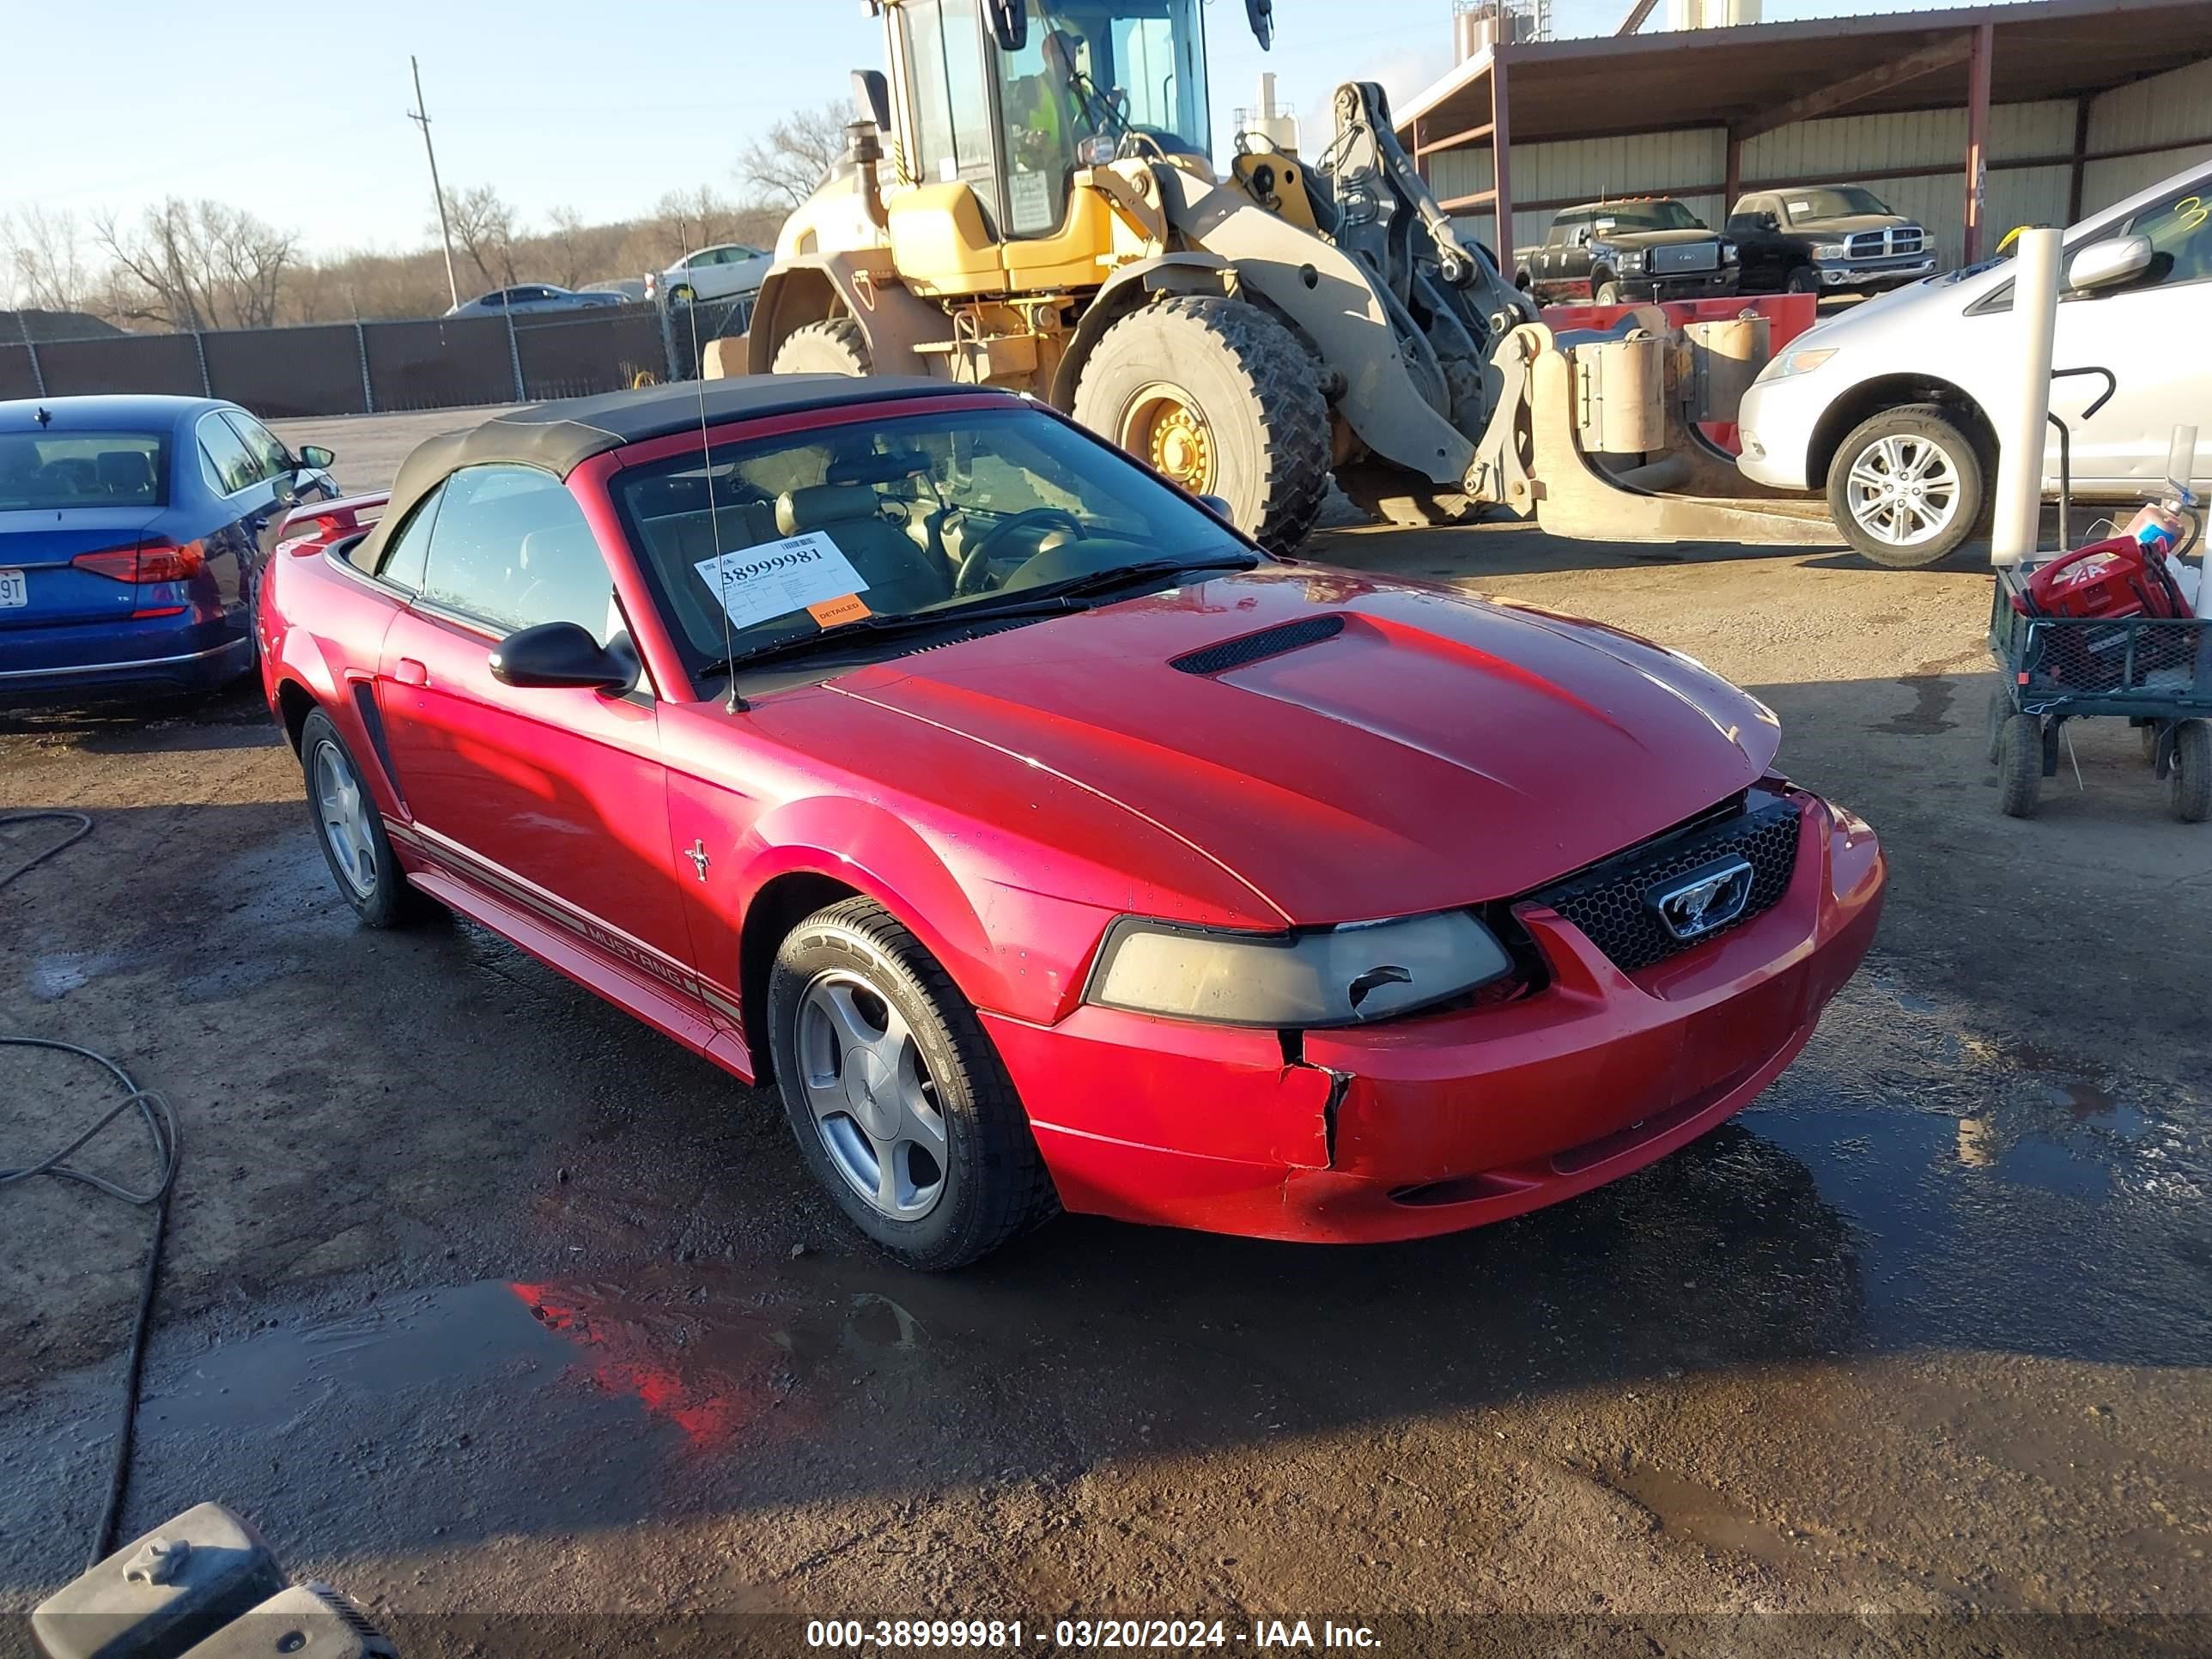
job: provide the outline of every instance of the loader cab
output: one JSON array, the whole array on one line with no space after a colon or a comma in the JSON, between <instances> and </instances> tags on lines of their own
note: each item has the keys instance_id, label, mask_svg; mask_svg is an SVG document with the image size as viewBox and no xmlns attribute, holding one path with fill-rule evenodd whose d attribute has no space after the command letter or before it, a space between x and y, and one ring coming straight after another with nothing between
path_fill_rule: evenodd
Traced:
<instances>
[{"instance_id":1,"label":"loader cab","mask_svg":"<svg viewBox=\"0 0 2212 1659\"><path fill-rule=\"evenodd\" d=\"M1126 146L1204 158L1211 154L1211 133L1200 0L1025 0L1026 35L1015 51L1000 45L988 21L989 0L885 0L897 137L894 170L901 182L916 185L966 185L975 193L987 234L997 242L1050 237L1064 224L1076 170L1108 161Z\"/></svg>"}]
</instances>

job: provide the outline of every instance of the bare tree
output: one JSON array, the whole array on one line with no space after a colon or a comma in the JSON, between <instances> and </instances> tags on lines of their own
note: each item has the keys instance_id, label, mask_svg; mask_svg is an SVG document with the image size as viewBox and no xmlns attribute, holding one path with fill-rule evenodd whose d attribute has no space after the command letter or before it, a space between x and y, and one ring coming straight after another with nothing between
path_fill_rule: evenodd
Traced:
<instances>
[{"instance_id":1,"label":"bare tree","mask_svg":"<svg viewBox=\"0 0 2212 1659\"><path fill-rule=\"evenodd\" d=\"M489 289L513 286L516 281L514 212L491 185L477 185L461 191L446 191L447 212L453 238Z\"/></svg>"},{"instance_id":2,"label":"bare tree","mask_svg":"<svg viewBox=\"0 0 2212 1659\"><path fill-rule=\"evenodd\" d=\"M82 243L75 216L67 210L48 210L32 204L10 216L0 213L0 297L10 297L26 307L62 312L83 310L92 289L92 278L84 264Z\"/></svg>"},{"instance_id":3,"label":"bare tree","mask_svg":"<svg viewBox=\"0 0 2212 1659\"><path fill-rule=\"evenodd\" d=\"M588 229L579 214L572 208L562 206L550 210L550 231L542 240L546 244L556 280L562 287L574 289L588 278L585 273L592 268L592 251L587 244Z\"/></svg>"},{"instance_id":4,"label":"bare tree","mask_svg":"<svg viewBox=\"0 0 2212 1659\"><path fill-rule=\"evenodd\" d=\"M845 127L851 117L843 106L834 102L781 118L771 125L764 137L748 142L739 153L737 167L738 179L750 192L788 209L799 205L821 183L846 149Z\"/></svg>"},{"instance_id":5,"label":"bare tree","mask_svg":"<svg viewBox=\"0 0 2212 1659\"><path fill-rule=\"evenodd\" d=\"M276 230L243 210L206 199L191 204L173 197L143 210L137 227L126 229L111 212L94 216L93 238L112 259L106 308L115 317L183 330L269 326L275 323L286 272L298 256L296 234Z\"/></svg>"}]
</instances>

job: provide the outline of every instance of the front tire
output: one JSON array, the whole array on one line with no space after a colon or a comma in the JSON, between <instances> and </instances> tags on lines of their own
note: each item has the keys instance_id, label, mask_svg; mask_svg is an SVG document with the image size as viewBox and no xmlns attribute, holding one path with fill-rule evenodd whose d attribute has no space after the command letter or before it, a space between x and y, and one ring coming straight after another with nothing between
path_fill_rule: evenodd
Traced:
<instances>
[{"instance_id":1,"label":"front tire","mask_svg":"<svg viewBox=\"0 0 2212 1659\"><path fill-rule=\"evenodd\" d=\"M394 855L378 808L348 747L328 717L319 709L309 713L301 726L299 752L319 844L338 890L366 927L382 929L402 926L431 914L436 907L408 882Z\"/></svg>"},{"instance_id":2,"label":"front tire","mask_svg":"<svg viewBox=\"0 0 2212 1659\"><path fill-rule=\"evenodd\" d=\"M1621 285L1618 283L1610 281L1601 283L1594 294L1594 302L1600 305L1617 305L1624 302L1625 297Z\"/></svg>"},{"instance_id":3,"label":"front tire","mask_svg":"<svg viewBox=\"0 0 2212 1659\"><path fill-rule=\"evenodd\" d=\"M1966 540L1981 521L1985 499L1984 465L1972 436L1955 415L1936 404L1913 404L1883 410L1855 428L1838 447L1829 468L1826 488L1829 509L1851 547L1875 562L1893 568L1923 568L1939 562Z\"/></svg>"},{"instance_id":4,"label":"front tire","mask_svg":"<svg viewBox=\"0 0 2212 1659\"><path fill-rule=\"evenodd\" d=\"M2043 772L2043 734L2039 716L2021 713L2008 716L2000 733L1997 759L2001 811L2011 817L2027 818L2035 815Z\"/></svg>"},{"instance_id":5,"label":"front tire","mask_svg":"<svg viewBox=\"0 0 2212 1659\"><path fill-rule=\"evenodd\" d=\"M1822 285L1818 273L1809 265L1798 265L1790 270L1785 283L1785 291L1793 294L1818 294Z\"/></svg>"},{"instance_id":6,"label":"front tire","mask_svg":"<svg viewBox=\"0 0 2212 1659\"><path fill-rule=\"evenodd\" d=\"M767 989L771 1057L781 1095L804 1160L848 1218L883 1250L919 1271L945 1271L969 1264L1058 1212L1058 1201L1015 1091L969 1003L910 933L872 899L852 898L813 914L780 945Z\"/></svg>"},{"instance_id":7,"label":"front tire","mask_svg":"<svg viewBox=\"0 0 2212 1659\"><path fill-rule=\"evenodd\" d=\"M1255 305L1227 298L1182 296L1161 301L1120 319L1107 329L1082 368L1072 404L1074 417L1195 495L1216 494L1230 504L1231 522L1272 552L1289 553L1303 542L1322 508L1330 474L1329 418L1311 356L1287 327Z\"/></svg>"},{"instance_id":8,"label":"front tire","mask_svg":"<svg viewBox=\"0 0 2212 1659\"><path fill-rule=\"evenodd\" d=\"M794 331L778 345L770 366L775 374L823 373L863 377L872 371L866 340L857 321L846 316L806 325Z\"/></svg>"}]
</instances>

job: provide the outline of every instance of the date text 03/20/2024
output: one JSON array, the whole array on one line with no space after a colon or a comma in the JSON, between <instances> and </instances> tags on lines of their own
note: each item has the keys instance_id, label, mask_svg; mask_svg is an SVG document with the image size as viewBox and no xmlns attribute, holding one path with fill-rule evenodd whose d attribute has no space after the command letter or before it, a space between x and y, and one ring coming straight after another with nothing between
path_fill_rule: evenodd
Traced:
<instances>
[{"instance_id":1,"label":"date text 03/20/2024","mask_svg":"<svg viewBox=\"0 0 2212 1659\"><path fill-rule=\"evenodd\" d=\"M1380 1644L1370 1627L1328 1620L1261 1620L1242 1628L1222 1620L1060 1620L1050 1625L1016 1620L810 1620L805 1628L809 1648L1005 1650L1035 1644L1063 1648L1174 1650L1243 1646L1256 1649L1376 1649Z\"/></svg>"}]
</instances>

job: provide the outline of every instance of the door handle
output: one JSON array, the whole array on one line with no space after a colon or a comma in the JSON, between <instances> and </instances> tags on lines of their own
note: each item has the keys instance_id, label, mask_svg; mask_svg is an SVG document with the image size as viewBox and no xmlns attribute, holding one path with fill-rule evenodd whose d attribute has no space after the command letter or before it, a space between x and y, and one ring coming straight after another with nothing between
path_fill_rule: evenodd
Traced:
<instances>
[{"instance_id":1,"label":"door handle","mask_svg":"<svg viewBox=\"0 0 2212 1659\"><path fill-rule=\"evenodd\" d=\"M422 687L428 684L427 669L422 662L410 658L401 657L396 663L393 674L394 680L400 684L410 687Z\"/></svg>"}]
</instances>

